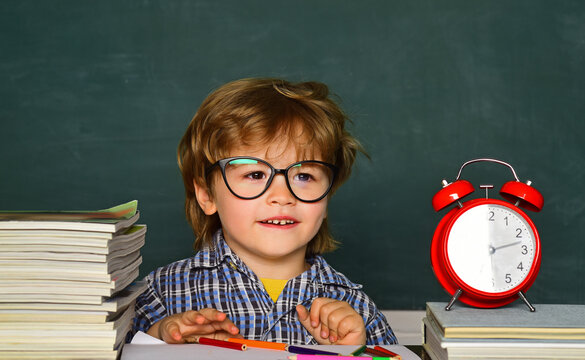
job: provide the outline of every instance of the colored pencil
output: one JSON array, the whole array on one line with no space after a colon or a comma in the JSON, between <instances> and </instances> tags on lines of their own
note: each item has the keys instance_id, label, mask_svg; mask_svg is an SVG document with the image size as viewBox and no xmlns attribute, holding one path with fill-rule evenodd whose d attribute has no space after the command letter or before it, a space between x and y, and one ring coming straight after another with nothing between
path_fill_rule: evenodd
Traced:
<instances>
[{"instance_id":1,"label":"colored pencil","mask_svg":"<svg viewBox=\"0 0 585 360\"><path fill-rule=\"evenodd\" d=\"M376 345L375 347L374 345L374 349L382 352L389 356L396 358L397 360L401 360L402 358L400 355L393 352L380 346Z\"/></svg>"},{"instance_id":2,"label":"colored pencil","mask_svg":"<svg viewBox=\"0 0 585 360\"><path fill-rule=\"evenodd\" d=\"M287 344L275 342L262 341L256 340L252 340L236 338L229 338L228 341L231 342L248 345L246 346L251 347L268 349L286 351Z\"/></svg>"},{"instance_id":3,"label":"colored pencil","mask_svg":"<svg viewBox=\"0 0 585 360\"><path fill-rule=\"evenodd\" d=\"M292 345L288 345L286 349L289 352L297 354L321 355L341 355L338 353L327 351L310 348L301 347Z\"/></svg>"},{"instance_id":4,"label":"colored pencil","mask_svg":"<svg viewBox=\"0 0 585 360\"><path fill-rule=\"evenodd\" d=\"M357 360L356 356L330 355L323 355L301 354L296 355L292 355L287 358L290 360L353 360ZM388 357L359 357L359 360L388 360Z\"/></svg>"},{"instance_id":5,"label":"colored pencil","mask_svg":"<svg viewBox=\"0 0 585 360\"><path fill-rule=\"evenodd\" d=\"M326 355L306 354L300 354L298 355L289 356L288 359L291 360L346 360L353 359L355 360L355 357L351 356L347 356L339 355L336 356L332 355ZM360 360L367 360L372 358L363 357L365 358L360 358Z\"/></svg>"},{"instance_id":6,"label":"colored pencil","mask_svg":"<svg viewBox=\"0 0 585 360\"><path fill-rule=\"evenodd\" d=\"M199 344L208 345L226 348L243 351L247 349L247 346L245 344L241 344L227 341L219 340L204 337L200 337L196 340Z\"/></svg>"},{"instance_id":7,"label":"colored pencil","mask_svg":"<svg viewBox=\"0 0 585 360\"><path fill-rule=\"evenodd\" d=\"M367 347L364 351L364 353L374 356L383 357L388 357L390 356L386 353L376 349Z\"/></svg>"},{"instance_id":8,"label":"colored pencil","mask_svg":"<svg viewBox=\"0 0 585 360\"><path fill-rule=\"evenodd\" d=\"M351 353L352 356L358 356L362 354L365 350L367 347L368 346L364 345L362 346Z\"/></svg>"}]
</instances>

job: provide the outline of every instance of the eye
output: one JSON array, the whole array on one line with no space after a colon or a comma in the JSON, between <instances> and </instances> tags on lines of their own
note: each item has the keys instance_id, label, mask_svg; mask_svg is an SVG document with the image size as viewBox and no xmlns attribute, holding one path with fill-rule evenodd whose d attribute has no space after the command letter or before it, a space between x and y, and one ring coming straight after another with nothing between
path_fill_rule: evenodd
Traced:
<instances>
[{"instance_id":1,"label":"eye","mask_svg":"<svg viewBox=\"0 0 585 360\"><path fill-rule=\"evenodd\" d=\"M305 173L299 173L294 176L294 180L296 181L303 182L308 182L314 180L314 178L311 174Z\"/></svg>"},{"instance_id":2,"label":"eye","mask_svg":"<svg viewBox=\"0 0 585 360\"><path fill-rule=\"evenodd\" d=\"M266 174L264 172L260 171L255 171L251 172L244 174L244 177L253 180L261 180L266 178Z\"/></svg>"}]
</instances>

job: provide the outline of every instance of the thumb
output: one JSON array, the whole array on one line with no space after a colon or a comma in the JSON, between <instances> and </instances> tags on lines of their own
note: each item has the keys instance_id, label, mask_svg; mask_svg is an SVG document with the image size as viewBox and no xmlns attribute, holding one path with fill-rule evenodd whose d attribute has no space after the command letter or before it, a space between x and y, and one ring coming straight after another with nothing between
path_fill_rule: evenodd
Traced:
<instances>
[{"instance_id":1,"label":"thumb","mask_svg":"<svg viewBox=\"0 0 585 360\"><path fill-rule=\"evenodd\" d=\"M179 325L174 322L170 322L161 328L162 331L160 336L162 340L170 344L181 343L185 341L183 340Z\"/></svg>"}]
</instances>

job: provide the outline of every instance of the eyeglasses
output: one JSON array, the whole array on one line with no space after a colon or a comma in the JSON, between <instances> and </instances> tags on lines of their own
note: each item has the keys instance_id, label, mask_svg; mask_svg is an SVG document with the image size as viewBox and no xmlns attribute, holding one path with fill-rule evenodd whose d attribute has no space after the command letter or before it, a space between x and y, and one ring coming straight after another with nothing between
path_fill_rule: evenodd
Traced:
<instances>
[{"instance_id":1,"label":"eyeglasses","mask_svg":"<svg viewBox=\"0 0 585 360\"><path fill-rule=\"evenodd\" d=\"M226 185L232 194L241 199L254 199L263 195L270 185L275 175L282 174L286 180L286 185L295 198L301 201L310 203L319 201L325 197L331 189L338 169L333 165L325 162L314 160L306 160L297 162L284 169L277 169L267 162L261 159L252 157L231 157L222 159L211 165L207 170L208 175L214 167L219 166Z\"/></svg>"}]
</instances>

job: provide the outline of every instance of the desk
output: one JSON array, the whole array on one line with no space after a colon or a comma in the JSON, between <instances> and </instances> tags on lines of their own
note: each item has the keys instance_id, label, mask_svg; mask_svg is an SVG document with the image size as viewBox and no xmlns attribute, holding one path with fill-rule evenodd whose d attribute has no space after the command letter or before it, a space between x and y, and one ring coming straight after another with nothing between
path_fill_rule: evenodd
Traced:
<instances>
[{"instance_id":1,"label":"desk","mask_svg":"<svg viewBox=\"0 0 585 360\"><path fill-rule=\"evenodd\" d=\"M287 360L289 355L294 355L294 354L282 351L253 348L249 348L245 351L241 351L219 348L211 346L195 344L183 344L179 345L159 344L152 345L138 344L126 344L123 349L122 353L121 360L128 360L171 359L176 360L187 359L191 360L195 359L216 360L247 360L251 359L258 360ZM401 355L403 360L421 360L421 357L407 347L399 345L385 345L384 347ZM353 345L313 345L304 347L318 348L324 350L338 352L342 354L349 354L359 346Z\"/></svg>"}]
</instances>

